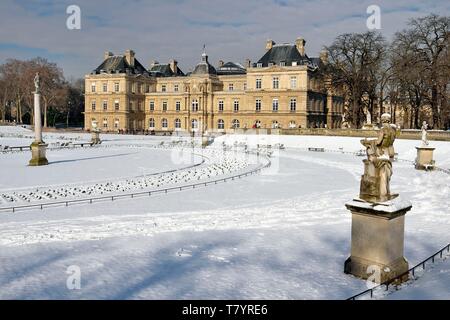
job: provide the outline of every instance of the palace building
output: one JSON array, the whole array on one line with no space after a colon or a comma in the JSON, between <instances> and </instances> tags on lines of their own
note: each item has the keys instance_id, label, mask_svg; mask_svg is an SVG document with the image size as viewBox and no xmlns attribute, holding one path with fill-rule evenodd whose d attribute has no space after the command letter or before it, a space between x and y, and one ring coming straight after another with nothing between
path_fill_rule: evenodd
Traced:
<instances>
[{"instance_id":1,"label":"palace building","mask_svg":"<svg viewBox=\"0 0 450 320\"><path fill-rule=\"evenodd\" d=\"M104 131L111 132L168 131L196 131L223 132L234 129L253 128L340 128L343 109L343 100L320 76L320 72L327 62L327 55L323 52L320 58L309 58L305 52L305 40L299 37L294 44L276 44L271 40L267 41L264 55L255 63L247 60L244 66L238 63L220 61L218 66L211 65L205 52L192 72L185 74L178 66L177 61L172 60L167 64L160 64L155 61L147 68L140 63L132 50L127 50L124 55L116 55L106 51L102 64L85 77L85 129L89 130L94 121Z\"/></svg>"}]
</instances>

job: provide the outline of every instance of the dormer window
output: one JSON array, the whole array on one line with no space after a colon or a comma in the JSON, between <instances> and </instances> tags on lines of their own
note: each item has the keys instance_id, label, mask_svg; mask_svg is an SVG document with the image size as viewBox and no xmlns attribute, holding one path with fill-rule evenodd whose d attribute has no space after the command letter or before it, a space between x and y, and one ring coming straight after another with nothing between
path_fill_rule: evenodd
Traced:
<instances>
[{"instance_id":1,"label":"dormer window","mask_svg":"<svg viewBox=\"0 0 450 320\"><path fill-rule=\"evenodd\" d=\"M257 68L262 68L263 64L261 63L257 63Z\"/></svg>"},{"instance_id":2,"label":"dormer window","mask_svg":"<svg viewBox=\"0 0 450 320\"><path fill-rule=\"evenodd\" d=\"M286 62L285 61L281 61L280 64L281 67L285 67L286 66Z\"/></svg>"},{"instance_id":3,"label":"dormer window","mask_svg":"<svg viewBox=\"0 0 450 320\"><path fill-rule=\"evenodd\" d=\"M273 62L269 62L268 66L271 67L275 64Z\"/></svg>"},{"instance_id":4,"label":"dormer window","mask_svg":"<svg viewBox=\"0 0 450 320\"><path fill-rule=\"evenodd\" d=\"M164 83L161 87L161 91L164 92L168 91L167 90L167 88L165 84Z\"/></svg>"},{"instance_id":5,"label":"dormer window","mask_svg":"<svg viewBox=\"0 0 450 320\"><path fill-rule=\"evenodd\" d=\"M293 61L292 64L292 66L297 66L298 64L298 62L297 61Z\"/></svg>"}]
</instances>

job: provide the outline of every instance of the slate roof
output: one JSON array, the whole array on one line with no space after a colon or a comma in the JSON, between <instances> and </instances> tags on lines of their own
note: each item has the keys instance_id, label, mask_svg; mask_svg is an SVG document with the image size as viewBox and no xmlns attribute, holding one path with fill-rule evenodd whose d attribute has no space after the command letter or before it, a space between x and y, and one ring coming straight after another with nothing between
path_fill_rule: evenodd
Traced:
<instances>
[{"instance_id":1,"label":"slate roof","mask_svg":"<svg viewBox=\"0 0 450 320\"><path fill-rule=\"evenodd\" d=\"M198 75L209 74L216 75L217 73L216 69L208 62L208 57L205 52L202 55L202 61L198 64L197 65L194 70L191 74L194 75Z\"/></svg>"},{"instance_id":2,"label":"slate roof","mask_svg":"<svg viewBox=\"0 0 450 320\"><path fill-rule=\"evenodd\" d=\"M135 63L134 67L131 67L126 60L125 56L119 55L115 55L117 56L112 56L108 58L98 67L93 71L94 74L107 73L126 73L128 69L130 74L146 74L148 73L145 67L135 58Z\"/></svg>"},{"instance_id":3,"label":"slate roof","mask_svg":"<svg viewBox=\"0 0 450 320\"><path fill-rule=\"evenodd\" d=\"M246 69L240 64L232 62L227 62L222 66L218 68L217 69L217 74L220 75L239 75L246 74Z\"/></svg>"},{"instance_id":4,"label":"slate roof","mask_svg":"<svg viewBox=\"0 0 450 320\"><path fill-rule=\"evenodd\" d=\"M159 64L152 66L149 71L151 75L158 77L166 77L181 76L185 76L185 74L179 69L181 68L177 68L177 73L175 74L170 67L170 64Z\"/></svg>"},{"instance_id":5,"label":"slate roof","mask_svg":"<svg viewBox=\"0 0 450 320\"><path fill-rule=\"evenodd\" d=\"M285 62L285 66L291 66L292 62L296 61L298 65L306 65L311 63L311 59L306 55L302 56L295 45L289 44L284 44L280 45L275 45L264 54L258 61L258 62L253 64L255 68L258 64L262 64L262 67L268 67L270 63L276 65L280 65L281 62Z\"/></svg>"}]
</instances>

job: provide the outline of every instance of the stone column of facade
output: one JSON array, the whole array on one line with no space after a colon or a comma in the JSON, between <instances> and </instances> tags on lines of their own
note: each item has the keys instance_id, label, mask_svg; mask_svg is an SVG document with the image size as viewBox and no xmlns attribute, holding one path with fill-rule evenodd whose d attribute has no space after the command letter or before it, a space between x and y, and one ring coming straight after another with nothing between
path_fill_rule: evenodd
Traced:
<instances>
[{"instance_id":1,"label":"stone column of facade","mask_svg":"<svg viewBox=\"0 0 450 320\"><path fill-rule=\"evenodd\" d=\"M394 153L393 145L396 135L395 129L390 125L390 114L382 114L383 127L380 129L378 139L372 140L361 140L362 144L366 147L368 159L364 160L364 173L361 179L360 192L359 197L347 203L346 207L352 213L351 256L345 261L344 272L363 279L370 279L377 283L382 283L397 277L408 271L408 263L404 256L404 229L405 215L412 207L411 203L390 192L390 181L392 174L392 161ZM407 276L399 280L407 280Z\"/></svg>"},{"instance_id":2,"label":"stone column of facade","mask_svg":"<svg viewBox=\"0 0 450 320\"><path fill-rule=\"evenodd\" d=\"M40 93L39 74L36 74L35 80L35 86L36 90L34 93L34 121L35 139L31 146L32 158L29 162L29 166L39 166L48 165L48 161L46 157L46 148L47 146L44 142L42 138L41 108L40 107Z\"/></svg>"}]
</instances>

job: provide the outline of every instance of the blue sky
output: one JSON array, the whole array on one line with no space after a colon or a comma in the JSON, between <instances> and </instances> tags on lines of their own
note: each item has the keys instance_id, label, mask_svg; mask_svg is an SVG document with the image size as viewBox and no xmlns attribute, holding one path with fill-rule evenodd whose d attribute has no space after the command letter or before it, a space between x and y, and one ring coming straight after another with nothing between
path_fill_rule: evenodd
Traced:
<instances>
[{"instance_id":1,"label":"blue sky","mask_svg":"<svg viewBox=\"0 0 450 320\"><path fill-rule=\"evenodd\" d=\"M254 61L263 55L266 39L272 39L278 43L293 43L297 37L305 37L308 55L316 57L322 47L331 43L336 36L342 33L366 31L367 7L374 4L379 5L382 12L382 32L389 40L394 32L404 28L408 19L433 13L450 15L450 0L399 0L395 1L327 0L232 0L225 1L207 0L113 0L103 1L81 0L1 0L0 5L0 63L11 57L26 59L38 56L45 57L63 67L67 77L81 77L101 63L104 51L111 51L119 55L127 49L134 49L139 61L146 66L154 59L164 64L173 58L178 60L181 68L187 73L199 61L204 43L212 63L217 64L218 60L244 62L247 57ZM66 25L66 7L75 4L81 8L82 30L67 30Z\"/></svg>"}]
</instances>

